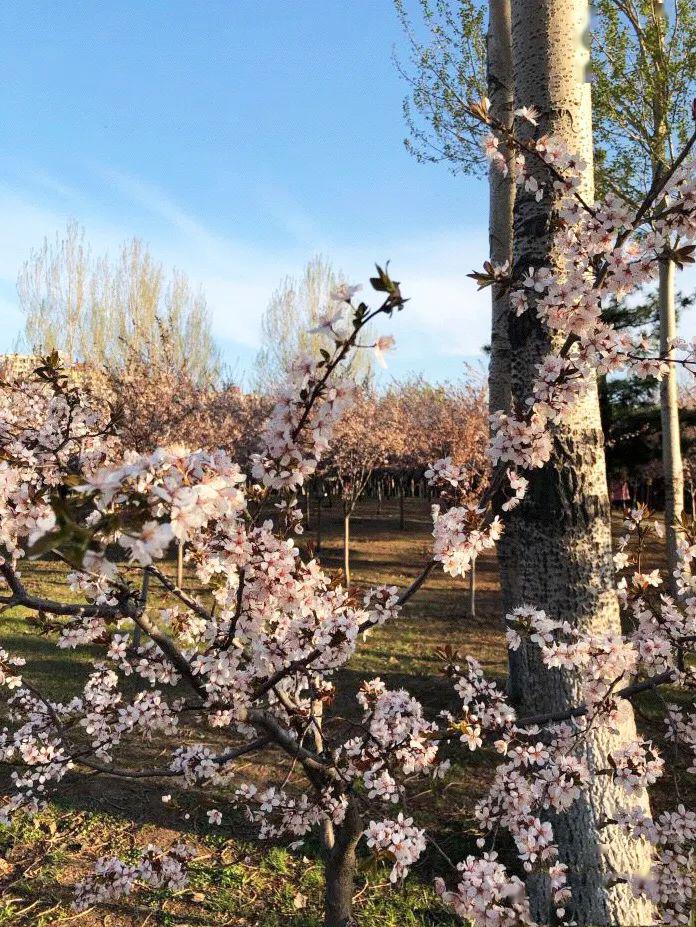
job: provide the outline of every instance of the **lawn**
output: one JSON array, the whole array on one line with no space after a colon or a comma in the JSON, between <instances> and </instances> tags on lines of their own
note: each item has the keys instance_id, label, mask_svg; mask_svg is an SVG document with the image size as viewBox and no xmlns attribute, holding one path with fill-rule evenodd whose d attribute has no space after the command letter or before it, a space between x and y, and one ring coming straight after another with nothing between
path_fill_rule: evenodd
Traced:
<instances>
[{"instance_id":1,"label":"lawn","mask_svg":"<svg viewBox=\"0 0 696 927\"><path fill-rule=\"evenodd\" d=\"M299 850L259 843L251 826L227 808L224 794L180 792L168 781L123 782L101 776L74 774L53 804L32 821L24 819L0 831L0 925L35 927L69 923L81 927L141 927L145 925L219 925L225 927L320 926L322 874L317 845L309 841ZM476 618L470 617L468 586L436 572L396 623L378 629L359 649L339 684L341 714L355 709L351 696L363 678L379 674L391 687L406 686L432 713L454 704L450 685L441 674L437 650L445 644L474 655L492 675L503 677L505 669L494 558L486 557L478 565ZM441 852L458 859L473 847L471 807L484 788L491 766L484 755L456 751L452 771L445 783L411 797L412 812L427 823L436 841L401 889L388 886L389 866L366 858L361 863L355 913L361 927L402 927L456 923L431 890L432 874L445 866ZM127 858L148 842L165 846L182 837L196 848L189 887L178 893L142 890L117 903L77 914L71 907L72 885L97 857L117 853ZM407 586L427 558L430 538L429 510L424 500L407 499L406 530L399 530L397 508L387 503L380 515L368 499L353 520L352 578L356 585L386 583ZM26 675L53 697L64 698L75 691L88 670L89 653L84 649L68 654L28 627L23 616L15 613L3 616L2 644L28 657ZM58 562L40 561L25 570L26 583L48 595L56 592L64 571ZM337 570L342 558L340 520L336 511L323 513L324 563ZM640 720L653 737L660 732L652 719L654 708L646 699ZM246 776L263 780L265 771L262 758L243 767ZM214 806L223 812L223 827L210 829L205 812ZM156 759L163 746L153 739L136 759ZM670 800L668 781L657 805ZM161 802L164 791L172 796L168 803Z\"/></svg>"}]
</instances>

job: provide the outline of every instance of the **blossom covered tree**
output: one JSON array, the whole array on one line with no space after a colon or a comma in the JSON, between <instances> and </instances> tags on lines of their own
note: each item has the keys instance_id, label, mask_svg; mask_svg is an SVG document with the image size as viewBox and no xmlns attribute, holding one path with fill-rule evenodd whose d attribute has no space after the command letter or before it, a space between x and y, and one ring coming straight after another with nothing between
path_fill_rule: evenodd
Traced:
<instances>
[{"instance_id":1,"label":"blossom covered tree","mask_svg":"<svg viewBox=\"0 0 696 927\"><path fill-rule=\"evenodd\" d=\"M337 423L333 443L322 471L335 487L341 502L344 526L343 553L343 569L346 586L350 586L350 521L356 507L376 469L386 463L397 438L399 422L393 417L393 405L387 400L382 400L371 391L360 390L349 410Z\"/></svg>"},{"instance_id":2,"label":"blossom covered tree","mask_svg":"<svg viewBox=\"0 0 696 927\"><path fill-rule=\"evenodd\" d=\"M237 462L244 463L255 448L256 436L272 405L266 397L253 393L244 393L234 382L200 383L183 358L177 362L167 351L168 339L162 338L161 357L153 357L153 351L134 346L127 352L119 367L107 367L102 371L96 370L104 399L112 403L119 411L119 433L127 447L140 452L151 451L157 447L177 443L192 448L213 450L224 447Z\"/></svg>"},{"instance_id":3,"label":"blossom covered tree","mask_svg":"<svg viewBox=\"0 0 696 927\"><path fill-rule=\"evenodd\" d=\"M387 468L398 487L400 503L400 528L405 528L404 498L407 485L421 479L434 460L447 457L457 466L467 465L479 489L487 473L489 465L485 450L488 435L486 392L475 370L468 370L466 377L459 382L433 385L418 376L393 385L382 399L383 415L399 423L390 436Z\"/></svg>"},{"instance_id":4,"label":"blossom covered tree","mask_svg":"<svg viewBox=\"0 0 696 927\"><path fill-rule=\"evenodd\" d=\"M67 704L52 702L21 674L21 658L3 653L3 683L12 690L13 721L3 736L2 757L19 767L6 814L38 806L73 766L117 776L176 776L186 783L228 783L231 796L268 837L288 831L300 838L313 826L322 827L326 857L326 924L349 925L356 846L364 835L368 847L392 855L394 880L401 878L426 846L426 832L398 808L415 776L447 774L437 746L457 736L473 751L489 741L503 756L489 793L477 806L483 855L461 862L455 888L437 883L444 899L477 924L535 922L526 887L495 856L496 833L509 830L531 886L541 882L558 923L583 905L555 839L555 825L606 777L626 795L603 826L624 829L634 843L653 847L650 871L614 871L610 880L660 905L661 916L677 924L690 903L688 861L696 834L695 816L681 807L653 821L640 796L664 765L654 747L638 739L616 745L604 770L589 767L585 744L596 726L611 726L635 694L667 683L694 686L686 657L693 645L696 608L689 567L696 545L684 546L681 601L649 598L658 578L633 577L622 594L635 623L629 637L578 628L529 604L508 614L510 647L536 647L550 674L577 673L574 700L558 715L521 716L473 659L450 667L463 705L458 715L431 720L405 691L389 691L380 680L366 682L358 696L362 717L346 726L331 723L332 675L352 654L359 634L390 619L418 590L437 561L452 575L464 575L476 554L499 539L508 511L522 509L529 478L551 455L550 422L564 416L588 387L589 361L614 368L632 360L632 344L601 324L596 289L626 288L626 265L643 280L658 260L661 222L688 235L694 225L695 189L686 165L668 178L673 209L650 215L656 231L612 203L584 209L573 162L558 139L519 141L529 155L549 164L551 184L561 186L568 263L524 275L511 294L522 313L532 286L575 335L572 352L552 353L540 366L532 404L517 417L498 414L491 455L497 474L476 503L468 501L467 476L446 460L433 465L431 478L449 501L434 516L435 555L409 589L373 588L358 602L329 582L316 561L303 561L292 539L301 515L295 505L296 491L316 468L334 423L352 399L345 379L332 386L332 373L357 346L363 325L404 305L398 286L382 271L373 282L387 297L376 311L344 299L351 333L335 340L334 352L298 363L296 378L269 418L247 489L240 469L226 454L165 450L120 456L107 415L64 387L60 372L48 363L31 383L7 383L2 390L4 606L21 605L53 618L63 648L100 643L103 651L82 693ZM137 865L104 858L78 889L77 906L127 893L138 880L177 887L185 877L186 848L178 844L166 850L150 847ZM25 584L18 565L36 547L61 550L74 568L69 581L86 596L83 606L36 596ZM251 785L235 778L235 759L270 747L296 762L306 778L305 790ZM193 548L199 581L209 590L216 608L175 588L157 564L173 538L184 539ZM129 740L155 731L171 739L170 761L159 769L133 770L119 765L119 753ZM177 604L152 615L143 583L135 586L108 552L114 540L150 582L160 582ZM673 739L693 752L695 732L690 716L674 705L666 718ZM195 745L176 744L183 716L198 719ZM129 698L121 689L122 678L134 672L151 684ZM230 746L217 750L205 742L208 726L226 733ZM587 225L601 221L613 230L605 236L586 235ZM261 502L275 499L276 517L263 520ZM146 642L134 650L129 627L138 625ZM598 272L565 278L571 268L595 267ZM174 682L186 687L184 697L165 695ZM639 358L659 373L664 361ZM694 365L693 352L685 345L684 365ZM486 119L485 101L474 108Z\"/></svg>"},{"instance_id":5,"label":"blossom covered tree","mask_svg":"<svg viewBox=\"0 0 696 927\"><path fill-rule=\"evenodd\" d=\"M292 539L302 515L295 506L297 490L314 471L336 420L347 408L353 388L342 380L332 386L331 375L350 355L363 328L375 317L402 308L399 287L382 271L373 282L386 296L379 310L346 302L351 294L342 290L349 333L336 340L333 353L299 362L295 381L270 415L251 474L256 482L245 492L245 477L226 452L187 451L179 447L122 455L109 412L68 384L55 359L49 357L33 379L2 384L3 486L3 606L21 605L40 614L59 634L59 647L72 648L96 643L104 646L81 695L66 704L52 702L18 674L22 659L2 651L2 684L13 690L11 726L2 737L1 758L21 768L14 776L16 791L2 815L37 807L71 768L85 768L116 776L174 776L189 784L232 782L235 759L263 749L277 748L304 770L308 792L293 793L274 785L262 790L240 781L232 794L267 836L287 831L301 837L314 825L322 824L327 858L327 924L347 924L351 901L355 846L365 830L364 808L399 800L401 778L435 768L435 726L406 692L390 692L376 680L359 697L365 720L348 735L329 740L321 722L323 703L331 701L333 671L352 654L359 634L388 619L412 593L378 587L354 602L345 590L334 587L315 561L303 562ZM117 860L101 860L92 876L78 887L78 907L129 891L138 879L172 887L180 884L187 850L178 845L165 852L155 847L130 868ZM28 552L56 549L73 568L67 582L88 601L78 605L36 597L26 586L17 565ZM199 581L209 590L209 604L180 591L157 565L174 539L189 544ZM120 767L118 755L129 740L154 733L171 738L170 764L161 769L137 770ZM403 872L424 838L405 818L368 827L370 838L388 848L401 830L409 838L394 871ZM182 717L199 719L200 743L186 747L175 745ZM146 599L149 582L159 582L174 602L153 614ZM136 587L126 574L126 564L109 558L109 545L116 543L144 577ZM226 730L230 748L217 752L205 743L205 730ZM120 686L133 673L151 686L128 698ZM187 690L185 698L166 696L166 687L179 684ZM275 498L276 519L263 518L263 504ZM146 642L136 644L135 627Z\"/></svg>"},{"instance_id":6,"label":"blossom covered tree","mask_svg":"<svg viewBox=\"0 0 696 927\"><path fill-rule=\"evenodd\" d=\"M326 863L326 925L348 927L358 843L391 857L393 882L403 877L427 845L428 833L407 812L409 791L421 776L447 776L444 744L474 751L488 745L501 756L488 791L475 807L479 848L436 885L444 901L477 925L689 923L696 815L681 804L653 818L644 792L665 770L658 748L635 733L630 705L641 692L664 690L666 735L695 772L696 736L692 704L696 681L692 661L696 639L696 536L682 540L677 598L659 595L661 575L643 570L641 551L648 528L643 510L631 513L615 565L624 573L614 593L610 569L586 578L624 607L626 625L580 621L549 597L515 603L506 616L508 646L523 659L531 690L515 701L488 679L475 659L451 657L447 667L460 700L458 711L432 719L405 690L389 690L380 679L365 681L358 695L359 712L349 720L331 714L336 670L350 658L361 635L390 620L422 587L436 563L452 576L465 576L477 555L509 532L518 540L525 517L534 525L538 493L555 469L557 446L587 419L597 373L632 367L661 376L669 362L696 371L696 348L683 342L670 345L670 356L648 356L602 318L602 300L629 292L656 276L666 242L677 240L686 260L696 231L696 184L690 139L671 169L635 211L613 197L592 204L587 198L585 169L564 134L532 133L540 114L521 105L513 131L495 120L485 99L471 105L471 113L491 130L486 146L493 162L513 174L531 223L534 203L545 203L549 224L539 245L548 264L485 267L478 281L510 288L510 301L528 334L514 406L494 415L489 454L494 472L477 494L467 470L445 459L434 462L429 476L441 499L434 516L432 557L408 589L376 587L358 598L331 582L316 560L303 558L294 539L301 521L296 495L330 445L333 428L355 397L348 379L334 376L355 350L373 349L360 338L367 324L404 307L400 287L381 269L372 282L385 300L373 311L343 288L341 326L334 328L335 306L326 318L336 335L322 355L301 358L270 416L248 475L225 453L163 448L143 454L121 449L109 411L70 386L50 358L29 381L4 382L0 392L2 605L40 613L64 649L92 645L100 650L83 690L65 704L47 698L23 672L21 654L1 653L0 682L10 690L12 715L0 740L0 759L15 766L15 793L3 810L4 816L38 807L72 768L95 769L106 776L176 778L185 785L220 784L267 837L321 830ZM178 843L170 848L149 847L136 864L105 857L77 889L77 907L125 894L139 881L178 888L185 879L188 849ZM52 600L33 592L21 569L26 556L53 549L70 565L71 593ZM174 586L159 565L173 539L188 543L202 592L194 597ZM167 742L167 758L159 768L134 769L125 762L129 744L156 732ZM261 787L245 780L237 760L263 750L278 758L277 779ZM577 844L598 854L600 864L579 872L572 857ZM171 607L154 609L148 601L149 584L158 583L171 598ZM496 855L506 834L518 859L516 872ZM148 683L129 695L123 681L133 674ZM532 577L524 590L545 592L541 579ZM182 744L182 725L192 725L196 736ZM515 159L500 158L499 133ZM598 833L613 852L601 852Z\"/></svg>"}]
</instances>

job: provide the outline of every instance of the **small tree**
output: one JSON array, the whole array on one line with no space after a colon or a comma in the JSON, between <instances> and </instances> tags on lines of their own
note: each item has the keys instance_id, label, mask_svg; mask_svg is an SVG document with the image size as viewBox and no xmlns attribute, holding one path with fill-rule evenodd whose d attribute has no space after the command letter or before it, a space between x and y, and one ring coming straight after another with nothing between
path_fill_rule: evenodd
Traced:
<instances>
[{"instance_id":1,"label":"small tree","mask_svg":"<svg viewBox=\"0 0 696 927\"><path fill-rule=\"evenodd\" d=\"M390 415L399 423L389 449L388 466L398 486L400 505L400 529L405 528L404 499L406 486L409 481L421 480L425 472L434 460L447 456L457 464L469 467L481 475L476 484L480 490L482 484L481 480L488 468L485 450L487 442L487 420L486 391L470 374L462 383L431 384L419 377L395 384L383 399L391 410Z\"/></svg>"},{"instance_id":2,"label":"small tree","mask_svg":"<svg viewBox=\"0 0 696 927\"><path fill-rule=\"evenodd\" d=\"M338 422L332 449L323 471L336 487L341 502L344 526L343 545L343 568L346 586L350 587L350 520L375 470L386 462L399 428L399 421L391 416L389 403L379 399L373 392L361 392L349 412Z\"/></svg>"}]
</instances>

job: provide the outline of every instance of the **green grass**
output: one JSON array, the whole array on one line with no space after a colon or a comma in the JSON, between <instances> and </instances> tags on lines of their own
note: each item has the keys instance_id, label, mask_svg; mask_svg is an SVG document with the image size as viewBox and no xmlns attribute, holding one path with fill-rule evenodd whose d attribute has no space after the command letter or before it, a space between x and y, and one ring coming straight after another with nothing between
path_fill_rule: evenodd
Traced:
<instances>
[{"instance_id":1,"label":"green grass","mask_svg":"<svg viewBox=\"0 0 696 927\"><path fill-rule=\"evenodd\" d=\"M298 851L258 842L253 828L226 806L224 793L182 791L172 782L121 782L94 775L73 774L48 808L33 820L20 818L10 827L0 827L0 927L45 927L68 924L84 927L144 927L148 925L239 927L317 927L322 924L322 867L317 844L310 840ZM437 572L397 622L377 629L339 676L337 712L354 712L353 694L363 678L378 674L391 686L404 686L419 698L430 713L455 705L450 684L442 677L436 652L444 643L474 655L491 674L501 677L505 671L505 650L500 628L499 602L494 560L485 556L478 565L477 618L468 616L468 587ZM164 846L183 838L197 849L187 890L177 893L141 889L125 900L80 914L71 909L72 887L98 856L119 854L129 858L150 841ZM400 531L394 504L378 517L371 502L362 507L354 520L352 570L354 584L391 583L406 587L426 558L430 541L428 507L420 500L407 500L407 531ZM437 899L431 887L434 873L443 871L442 860L432 848L414 869L402 888L389 885L389 866L361 856L355 907L359 927L418 927L458 923ZM442 850L456 860L475 850L470 813L492 770L488 755L457 750L448 780L411 797L411 812L431 830ZM41 636L19 611L3 615L1 645L27 658L26 676L54 699L69 699L80 687L90 668L91 650L59 651L52 636ZM24 567L25 582L34 590L48 596L62 594L60 564L46 561ZM337 513L323 513L324 563L337 571L341 562L341 526ZM646 697L641 724L657 739L660 735L657 703ZM133 763L162 762L162 744L154 741L128 757ZM244 765L244 777L265 779L264 757ZM210 830L205 812L213 806L223 811L224 827ZM668 781L663 803L674 801ZM162 792L172 793L171 803L162 804Z\"/></svg>"}]
</instances>

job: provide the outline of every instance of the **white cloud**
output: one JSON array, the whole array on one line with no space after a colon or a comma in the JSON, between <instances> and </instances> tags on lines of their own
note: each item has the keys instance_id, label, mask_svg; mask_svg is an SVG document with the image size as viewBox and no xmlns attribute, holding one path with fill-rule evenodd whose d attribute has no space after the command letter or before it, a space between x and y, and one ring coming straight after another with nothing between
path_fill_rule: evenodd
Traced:
<instances>
[{"instance_id":1,"label":"white cloud","mask_svg":"<svg viewBox=\"0 0 696 927\"><path fill-rule=\"evenodd\" d=\"M402 357L418 369L434 369L438 355L452 357L475 354L488 339L488 294L479 294L465 274L483 260L484 237L459 238L446 234L379 240L377 234L357 245L318 233L313 224L292 201L274 195L272 221L294 230L285 250L240 240L213 230L159 189L115 170L94 169L124 201L136 227L104 221L99 206L82 194L77 202L66 194L70 189L44 174L27 173L25 188L0 187L0 208L6 220L0 233L0 286L6 302L4 316L8 330L21 322L18 312L10 313L17 273L31 249L62 230L69 219L76 218L84 224L95 251L111 251L145 224L152 253L167 266L177 266L206 291L216 335L227 344L233 360L236 343L246 356L258 345L261 316L272 291L284 275L300 273L306 260L319 251L325 254L352 279L367 280L375 261L390 258L392 270L402 281L410 302L391 327L401 347ZM17 331L3 331L3 347L7 349Z\"/></svg>"},{"instance_id":2,"label":"white cloud","mask_svg":"<svg viewBox=\"0 0 696 927\"><path fill-rule=\"evenodd\" d=\"M5 323L0 334L0 345L5 351L13 345L22 320L16 306L15 284L17 273L32 247L63 229L71 217L83 222L95 251L114 250L144 225L153 255L167 266L177 266L206 291L215 333L224 343L231 362L239 353L249 359L258 345L260 320L270 294L284 276L299 273L311 255L322 252L353 282L364 282L366 299L376 302L367 282L375 261L391 260L390 268L410 300L402 313L383 326L397 338L398 352L391 364L402 372L411 369L436 377L441 369L449 371L461 360L480 354L482 346L489 341L490 295L487 290L480 292L466 275L486 258L487 241L486 228L472 226L466 234L445 229L430 233L381 230L375 222L357 243L331 234L331 230L318 228L290 197L269 196L265 205L273 204L269 220L290 230L285 248L247 241L215 231L160 190L122 172L94 169L123 200L135 226L104 220L102 209L83 192L76 198L68 195L71 189L36 171L27 174L25 189L0 186L0 208L5 220L0 230L0 309ZM685 313L681 332L688 337L696 336L696 310ZM696 286L696 270L691 268L679 276L678 284L684 291Z\"/></svg>"}]
</instances>

